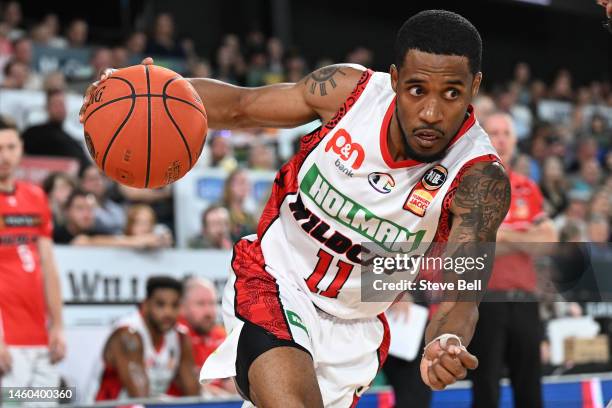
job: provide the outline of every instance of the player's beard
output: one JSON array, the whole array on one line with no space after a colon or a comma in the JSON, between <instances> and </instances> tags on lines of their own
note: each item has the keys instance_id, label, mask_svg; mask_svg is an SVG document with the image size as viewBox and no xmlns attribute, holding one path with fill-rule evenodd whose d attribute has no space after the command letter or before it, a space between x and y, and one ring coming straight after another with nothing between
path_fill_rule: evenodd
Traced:
<instances>
[{"instance_id":1,"label":"player's beard","mask_svg":"<svg viewBox=\"0 0 612 408\"><path fill-rule=\"evenodd\" d=\"M408 141L409 135L405 130L398 112L398 105L396 101L395 109L395 113L397 120L399 129L401 134L401 138L403 143L406 156L411 159L421 162L426 163L430 163L435 162L440 160L446 156L446 151L450 142L439 152L434 154L426 155L421 154L417 152L409 145Z\"/></svg>"}]
</instances>

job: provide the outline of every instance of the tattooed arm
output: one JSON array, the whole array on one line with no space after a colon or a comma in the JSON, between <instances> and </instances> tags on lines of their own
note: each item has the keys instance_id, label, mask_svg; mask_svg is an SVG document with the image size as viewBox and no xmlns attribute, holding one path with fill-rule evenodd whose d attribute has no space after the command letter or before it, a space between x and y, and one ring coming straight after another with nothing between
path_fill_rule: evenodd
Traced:
<instances>
[{"instance_id":1,"label":"tattooed arm","mask_svg":"<svg viewBox=\"0 0 612 408\"><path fill-rule=\"evenodd\" d=\"M203 101L207 111L209 127L214 128L271 127L292 127L306 123L318 118L325 122L330 120L355 87L365 69L359 65L339 64L320 68L296 83L285 83L253 88L238 87L214 79L189 79Z\"/></svg>"},{"instance_id":2,"label":"tattooed arm","mask_svg":"<svg viewBox=\"0 0 612 408\"><path fill-rule=\"evenodd\" d=\"M456 190L450 210L452 214L452 224L448 241L448 248L444 256L457 257L485 258L484 267L475 278L482 280L482 287L486 288L494 261L496 233L509 208L511 196L509 180L502 166L497 163L484 162L474 164L463 176ZM426 344L443 334L453 334L459 337L463 346L467 346L472 338L478 318L478 306L482 293L455 291L441 302L426 331ZM478 363L476 357L465 350L458 347L459 343L454 339L449 339L445 348L437 341L426 348L421 364L421 374L425 383L434 389L442 389L457 380L465 378L468 369L475 369ZM459 275L454 271L445 271L445 282L455 282L459 279L470 279L469 274Z\"/></svg>"},{"instance_id":3,"label":"tattooed arm","mask_svg":"<svg viewBox=\"0 0 612 408\"><path fill-rule=\"evenodd\" d=\"M149 396L149 383L144 364L144 352L141 336L127 328L123 328L116 331L109 339L105 348L104 355L104 359L108 366L115 368L118 374L122 386L132 398Z\"/></svg>"}]
</instances>

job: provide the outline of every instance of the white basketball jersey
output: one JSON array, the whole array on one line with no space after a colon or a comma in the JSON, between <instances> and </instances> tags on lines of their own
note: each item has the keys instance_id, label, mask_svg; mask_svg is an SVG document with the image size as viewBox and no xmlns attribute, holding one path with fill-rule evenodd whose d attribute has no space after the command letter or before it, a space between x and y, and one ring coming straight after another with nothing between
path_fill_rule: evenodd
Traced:
<instances>
[{"instance_id":1,"label":"white basketball jersey","mask_svg":"<svg viewBox=\"0 0 612 408\"><path fill-rule=\"evenodd\" d=\"M422 163L412 160L395 162L388 151L387 140L389 124L395 109L395 96L388 73L364 73L356 89L330 123L302 139L302 150L278 172L270 201L262 216L258 231L267 271L274 275L291 274L319 309L343 319L371 317L385 311L391 302L361 302L360 260L364 250L362 243L370 242L384 250L397 250L400 245L447 241L449 222L448 207L443 204L458 173L469 162L499 160L486 134L476 121L471 106L466 121L451 143L444 158L434 163Z\"/></svg>"},{"instance_id":2,"label":"white basketball jersey","mask_svg":"<svg viewBox=\"0 0 612 408\"><path fill-rule=\"evenodd\" d=\"M173 380L176 376L181 356L181 347L180 336L176 328L171 329L164 336L160 350L156 350L146 325L140 312L136 312L116 322L111 334L122 328L128 328L139 335L143 343L145 371L149 382L150 397L156 397L166 394ZM105 365L102 354L98 363L95 368L94 376L95 386L88 401L94 401L99 395L104 399L120 399L129 398L126 390L122 386L117 396L117 391L118 373L113 369Z\"/></svg>"}]
</instances>

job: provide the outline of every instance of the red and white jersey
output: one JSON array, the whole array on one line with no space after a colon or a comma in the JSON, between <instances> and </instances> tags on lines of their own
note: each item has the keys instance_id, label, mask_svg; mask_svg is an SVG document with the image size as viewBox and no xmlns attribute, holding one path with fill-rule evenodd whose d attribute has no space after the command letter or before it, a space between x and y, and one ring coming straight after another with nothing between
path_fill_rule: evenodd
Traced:
<instances>
[{"instance_id":1,"label":"red and white jersey","mask_svg":"<svg viewBox=\"0 0 612 408\"><path fill-rule=\"evenodd\" d=\"M37 186L24 182L16 182L14 190L10 193L0 192L0 334L6 344L16 346L46 346L48 342L46 326L47 322L47 314L38 242L39 237L52 238L52 217L45 193Z\"/></svg>"},{"instance_id":2,"label":"red and white jersey","mask_svg":"<svg viewBox=\"0 0 612 408\"><path fill-rule=\"evenodd\" d=\"M167 394L173 380L176 376L181 357L181 335L177 329L173 328L165 334L160 349L155 349L151 336L140 312L135 312L116 323L111 335L118 330L126 327L140 336L143 345L145 370L149 383L149 397L155 397ZM121 383L116 368L106 365L102 354L94 369L91 391L90 390L88 401L94 401L129 398L127 392Z\"/></svg>"},{"instance_id":3,"label":"red and white jersey","mask_svg":"<svg viewBox=\"0 0 612 408\"><path fill-rule=\"evenodd\" d=\"M345 319L373 317L385 311L391 302L362 302L360 264L364 242L370 242L384 250L398 250L400 246L420 247L414 255L422 253L428 248L423 243L446 241L450 227L449 209L459 173L470 164L479 161L499 161L487 135L476 121L471 106L463 126L452 141L444 158L432 163L422 163L414 160L394 161L389 152L387 143L389 125L395 109L395 96L389 74L367 70L362 76L354 91L329 123L302 138L299 152L281 168L274 182L271 197L262 215L257 232L267 271L273 276L290 275L317 307L330 314Z\"/></svg>"}]
</instances>

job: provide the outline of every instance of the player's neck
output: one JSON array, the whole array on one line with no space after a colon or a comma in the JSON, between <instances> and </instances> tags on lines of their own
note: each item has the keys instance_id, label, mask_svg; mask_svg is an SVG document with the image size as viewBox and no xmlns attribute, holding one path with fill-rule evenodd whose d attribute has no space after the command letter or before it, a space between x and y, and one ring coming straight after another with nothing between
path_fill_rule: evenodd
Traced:
<instances>
[{"instance_id":1,"label":"player's neck","mask_svg":"<svg viewBox=\"0 0 612 408\"><path fill-rule=\"evenodd\" d=\"M164 333L162 333L157 330L149 323L148 319L144 319L147 330L148 331L151 338L152 343L156 350L162 345L164 336Z\"/></svg>"},{"instance_id":2,"label":"player's neck","mask_svg":"<svg viewBox=\"0 0 612 408\"><path fill-rule=\"evenodd\" d=\"M15 187L15 180L12 176L5 179L0 179L0 192L7 193L9 193L13 191Z\"/></svg>"}]
</instances>

